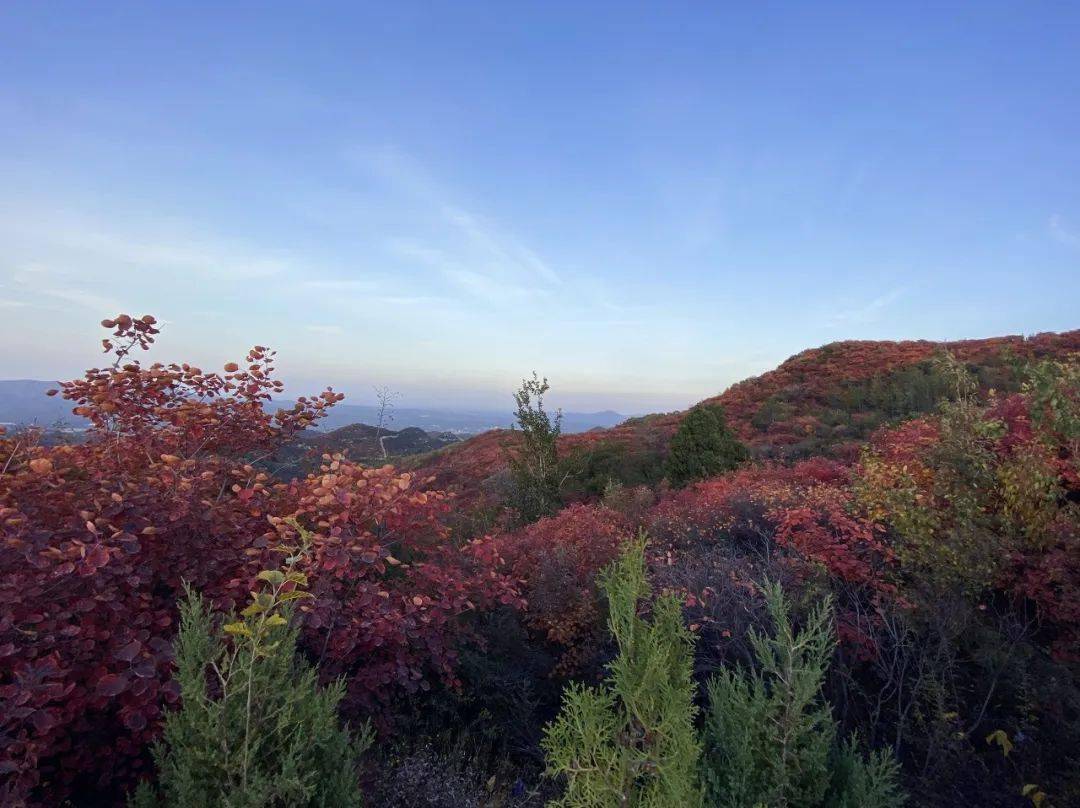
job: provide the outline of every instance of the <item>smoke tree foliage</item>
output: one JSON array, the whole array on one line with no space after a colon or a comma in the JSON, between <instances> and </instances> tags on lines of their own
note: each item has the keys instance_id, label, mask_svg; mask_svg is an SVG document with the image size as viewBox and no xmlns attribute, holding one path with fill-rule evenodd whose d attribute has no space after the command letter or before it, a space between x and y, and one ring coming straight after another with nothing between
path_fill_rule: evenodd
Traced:
<instances>
[{"instance_id":1,"label":"smoke tree foliage","mask_svg":"<svg viewBox=\"0 0 1080 808\"><path fill-rule=\"evenodd\" d=\"M476 611L518 603L514 587L490 541L452 542L440 518L450 509L446 495L429 487L430 479L388 467L363 468L338 455L325 455L318 473L285 483L274 479L256 463L342 398L331 390L274 413L265 405L282 387L273 375L273 353L260 346L219 374L185 363L139 363L134 354L150 348L158 331L155 318L120 315L104 322L112 362L59 389L93 425L84 443L47 446L0 435L0 804L60 805L76 793L107 804L145 778L152 762L147 751L160 732L163 717L182 695L171 664L179 601L185 581L221 609L245 601L252 581L280 542L295 536L290 519L311 527L310 591L317 597L301 606L300 644L318 661L322 676L346 678L345 713L382 709L397 696L456 682L457 653Z\"/></svg>"},{"instance_id":2,"label":"smoke tree foliage","mask_svg":"<svg viewBox=\"0 0 1080 808\"><path fill-rule=\"evenodd\" d=\"M121 314L102 323L108 334L101 344L111 361L56 390L92 423L84 443L47 446L0 434L0 701L0 804L62 804L72 792L114 793L144 775L147 748L156 735L163 708L176 702L180 689L170 676L177 596L183 580L223 595L231 579L246 584L250 576L235 573L261 552L257 544L267 528L266 508L285 506L282 488L251 462L323 416L342 396L330 390L273 414L264 406L282 386L274 377L274 353L258 345L247 354L245 365L229 362L221 374L184 363L141 363L136 356L150 349L159 330L155 317Z\"/></svg>"},{"instance_id":3,"label":"smoke tree foliage","mask_svg":"<svg viewBox=\"0 0 1080 808\"><path fill-rule=\"evenodd\" d=\"M673 486L682 487L692 482L721 474L734 469L746 461L749 456L748 451L728 427L723 409L719 405L696 406L684 417L672 439L666 466L667 477Z\"/></svg>"},{"instance_id":4,"label":"smoke tree foliage","mask_svg":"<svg viewBox=\"0 0 1080 808\"><path fill-rule=\"evenodd\" d=\"M553 804L565 808L607 808L612 805L639 808L667 808L702 804L697 770L700 748L694 725L693 636L683 625L680 598L670 594L653 602L651 622L638 615L638 604L649 597L651 590L646 580L644 553L645 537L641 534L602 575L602 585L609 601L609 626L620 651L611 665L606 685L596 688L572 683L565 692L563 706L558 718L546 730L543 744L550 774L566 776L567 792Z\"/></svg>"},{"instance_id":5,"label":"smoke tree foliage","mask_svg":"<svg viewBox=\"0 0 1080 808\"><path fill-rule=\"evenodd\" d=\"M262 462L342 398L330 389L275 414L268 403L281 392L272 352L260 346L216 372L185 363L139 362L159 332L153 316L106 319L106 363L56 391L92 424L84 442L50 445L0 430L0 806L114 805L143 780L143 797L164 804L214 804L208 783L217 783L237 806L273 793L290 803L348 804L355 796L345 738L334 716L379 719L394 743L415 735L411 711L428 706L439 731L454 699L481 705L509 670L529 709L485 720L496 734L516 720L531 745L558 696L544 672L549 658L557 675L590 671L604 630L604 584L620 653L603 688L569 687L564 712L547 732L548 764L569 786L563 805L696 805L704 786L713 805L892 806L899 800L891 755L865 756L854 736L840 744L833 715L874 745L887 741L902 759L913 804L927 805L1036 803L1070 805L1078 800L1080 609L1080 332L953 343L951 363L935 343L842 342L803 353L688 413L637 418L606 431L562 437L559 415L543 410L547 382L533 376L518 393L518 427L511 440L494 431L396 468L366 468L330 452L306 479L276 480ZM714 682L700 768L689 669L690 641L672 597L648 606L640 560L597 576L625 547L638 524L648 527L650 580L679 593L698 640L698 670L728 670ZM792 598L832 593L838 646L831 652L832 617L761 634L752 675L727 666L756 655L745 629L762 615L757 585L764 575L781 580ZM282 626L264 611L218 622L217 616L248 606L253 580L278 566L274 547L298 541L298 524L310 529L303 596L281 607ZM530 791L539 756L530 744L503 770L489 799L511 785ZM294 759L295 739L262 720L268 704L303 728L311 758ZM472 645L496 673L480 687L461 654ZM483 642L509 624L523 628L505 657ZM228 667L245 699L226 698L210 662ZM488 512L524 522L511 528L495 516L463 535L455 526ZM210 671L203 704L192 696L198 660ZM322 682L342 682L319 690L297 657L315 661ZM289 593L300 583L267 576L259 586ZM774 462L750 463L734 435ZM273 654L256 659L242 625ZM182 607L185 582L206 601ZM1010 738L1008 758L985 738ZM194 757L218 749L226 736L229 755ZM571 457L578 486L567 486Z\"/></svg>"},{"instance_id":6,"label":"smoke tree foliage","mask_svg":"<svg viewBox=\"0 0 1080 808\"><path fill-rule=\"evenodd\" d=\"M709 705L704 732L705 748L703 769L708 805L726 808L815 808L819 806L894 808L904 803L897 783L898 767L885 751L864 760L857 752L854 739L836 748L836 723L820 692L835 643L831 604L827 598L810 612L803 630L797 632L792 625L789 606L778 583L763 587L767 608L775 629L771 637L751 629L750 640L759 668L747 674L727 667L709 681Z\"/></svg>"}]
</instances>

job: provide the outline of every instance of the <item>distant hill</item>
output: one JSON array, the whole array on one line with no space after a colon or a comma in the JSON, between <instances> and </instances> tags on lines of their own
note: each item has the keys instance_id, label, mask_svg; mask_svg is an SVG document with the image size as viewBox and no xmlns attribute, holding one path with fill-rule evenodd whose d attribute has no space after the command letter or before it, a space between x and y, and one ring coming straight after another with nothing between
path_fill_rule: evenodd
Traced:
<instances>
[{"instance_id":1,"label":"distant hill","mask_svg":"<svg viewBox=\"0 0 1080 808\"><path fill-rule=\"evenodd\" d=\"M51 426L55 424L63 424L69 426L83 426L87 421L71 414L72 404L57 397L46 397L46 391L57 388L57 381L24 380L0 380L0 424Z\"/></svg>"},{"instance_id":2,"label":"distant hill","mask_svg":"<svg viewBox=\"0 0 1080 808\"><path fill-rule=\"evenodd\" d=\"M946 342L920 341L843 341L798 353L771 371L732 386L720 395L705 402L723 405L730 422L759 455L791 458L823 453L833 455L853 452L878 426L929 412L946 394L948 385L934 370L932 359L945 349L968 366L984 391L1012 392L1022 381L1017 368L1025 362L1046 357L1063 357L1080 351L1080 329L1066 332Z\"/></svg>"},{"instance_id":3,"label":"distant hill","mask_svg":"<svg viewBox=\"0 0 1080 808\"><path fill-rule=\"evenodd\" d=\"M701 404L719 404L725 409L728 421L758 458L792 459L820 454L852 459L871 432L882 425L932 410L945 393L930 361L942 350L947 350L974 370L984 390L1010 391L1020 384L1014 364L1049 356L1060 357L1080 352L1080 329L1066 332L948 342L918 341L842 341L798 353L771 371L736 384ZM505 446L515 438L510 432L491 431L425 456L409 457L404 465L435 476L436 486L459 492L466 501L481 497L485 482L506 467ZM614 468L661 461L685 412L676 412L629 419L610 429L563 436L559 447L565 453L604 450Z\"/></svg>"},{"instance_id":4,"label":"distant hill","mask_svg":"<svg viewBox=\"0 0 1080 808\"><path fill-rule=\"evenodd\" d=\"M449 432L472 435L493 429L508 428L515 422L513 411L431 409L400 407L394 406L389 413L391 420L389 426L394 428L417 427L428 432ZM353 423L374 424L378 422L378 408L374 406L343 403L335 406L319 424L320 429L334 429ZM563 412L563 430L567 433L583 432L599 427L606 428L619 424L627 417L611 410L591 413ZM291 401L274 402L279 406L291 406Z\"/></svg>"},{"instance_id":5,"label":"distant hill","mask_svg":"<svg viewBox=\"0 0 1080 808\"><path fill-rule=\"evenodd\" d=\"M59 424L76 427L85 426L85 420L71 414L72 404L58 397L46 397L46 391L58 387L57 382L34 380L0 380L0 423L48 426ZM428 433L452 432L461 435L477 434L492 429L509 427L514 421L513 411L433 409L395 407L391 410L389 426L394 429L418 428ZM376 424L379 419L378 407L343 403L334 407L318 426L319 430L330 431L353 424ZM563 428L566 433L584 432L597 427L611 427L625 420L624 416L612 410L592 413L566 412L563 417ZM292 406L293 401L282 400L271 403L273 408Z\"/></svg>"},{"instance_id":6,"label":"distant hill","mask_svg":"<svg viewBox=\"0 0 1080 808\"><path fill-rule=\"evenodd\" d=\"M460 441L462 437L450 432L432 433L413 426L398 430L379 429L366 424L356 423L326 432L312 430L303 433L277 452L265 465L283 477L301 476L318 469L324 453L345 453L350 459L372 465L380 465L386 462L396 462L400 457L433 451Z\"/></svg>"}]
</instances>

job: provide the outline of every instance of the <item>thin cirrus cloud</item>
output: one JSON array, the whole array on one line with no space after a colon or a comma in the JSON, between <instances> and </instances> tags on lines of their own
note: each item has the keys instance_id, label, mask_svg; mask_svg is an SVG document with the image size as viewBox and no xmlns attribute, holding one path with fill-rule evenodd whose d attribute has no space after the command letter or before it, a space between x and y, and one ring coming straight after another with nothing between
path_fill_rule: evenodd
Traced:
<instances>
[{"instance_id":1,"label":"thin cirrus cloud","mask_svg":"<svg viewBox=\"0 0 1080 808\"><path fill-rule=\"evenodd\" d=\"M20 294L20 299L9 301L7 308L27 308L66 309L72 305L101 312L115 312L121 309L116 299L87 289L81 284L73 283L68 274L39 263L29 263L17 266L7 271L6 278L11 284L10 288Z\"/></svg>"},{"instance_id":2,"label":"thin cirrus cloud","mask_svg":"<svg viewBox=\"0 0 1080 808\"><path fill-rule=\"evenodd\" d=\"M35 291L40 294L64 304L73 304L86 309L90 309L96 312L117 312L123 309L122 303L113 298L82 289L72 288L46 287L37 287Z\"/></svg>"},{"instance_id":3,"label":"thin cirrus cloud","mask_svg":"<svg viewBox=\"0 0 1080 808\"><path fill-rule=\"evenodd\" d=\"M830 327L837 328L854 325L865 325L878 322L891 306L904 296L905 289L897 288L889 291L866 302L833 312L827 321Z\"/></svg>"},{"instance_id":4,"label":"thin cirrus cloud","mask_svg":"<svg viewBox=\"0 0 1080 808\"><path fill-rule=\"evenodd\" d=\"M11 298L22 304L18 310L91 310L98 318L140 305L156 306L159 314L185 296L215 291L256 280L265 282L300 271L297 264L282 255L248 247L210 234L206 228L178 225L175 221L151 222L134 215L98 213L92 217L67 211L57 213L54 206L2 205L4 214L0 219L0 238L5 242L7 263L0 263L0 278L11 291Z\"/></svg>"},{"instance_id":5,"label":"thin cirrus cloud","mask_svg":"<svg viewBox=\"0 0 1080 808\"><path fill-rule=\"evenodd\" d=\"M114 266L129 266L196 273L222 279L241 281L277 276L296 270L296 261L290 257L253 249L208 235L204 229L179 226L175 223L142 225L137 232L120 230L112 224L71 215L50 216L39 214L19 218L20 236L35 242L43 248L96 259Z\"/></svg>"},{"instance_id":6,"label":"thin cirrus cloud","mask_svg":"<svg viewBox=\"0 0 1080 808\"><path fill-rule=\"evenodd\" d=\"M314 334L322 336L338 336L342 335L346 332L343 327L337 325L327 324L310 324L305 326L305 330Z\"/></svg>"},{"instance_id":7,"label":"thin cirrus cloud","mask_svg":"<svg viewBox=\"0 0 1080 808\"><path fill-rule=\"evenodd\" d=\"M346 151L346 161L364 177L379 184L387 195L397 201L405 215L413 223L408 237L391 237L384 243L385 251L403 261L434 271L442 280L464 293L487 302L503 303L546 295L563 284L559 274L533 249L485 217L469 209L415 159L395 146L372 150L352 149ZM416 228L423 231L422 237L415 234Z\"/></svg>"},{"instance_id":8,"label":"thin cirrus cloud","mask_svg":"<svg viewBox=\"0 0 1080 808\"><path fill-rule=\"evenodd\" d=\"M302 281L300 285L303 289L309 291L360 294L371 294L379 290L381 282L371 279L311 279Z\"/></svg>"},{"instance_id":9,"label":"thin cirrus cloud","mask_svg":"<svg viewBox=\"0 0 1080 808\"><path fill-rule=\"evenodd\" d=\"M1048 230L1052 238L1059 243L1071 247L1080 247L1080 231L1075 230L1068 227L1062 215L1055 213L1049 218L1048 225Z\"/></svg>"},{"instance_id":10,"label":"thin cirrus cloud","mask_svg":"<svg viewBox=\"0 0 1080 808\"><path fill-rule=\"evenodd\" d=\"M516 282L511 274L506 272L504 266L490 261L478 262L468 257L432 247L407 239L392 239L385 245L387 252L406 263L422 266L434 271L444 280L460 291L489 303L502 304L549 296L549 288L540 285ZM483 272L476 267L487 267Z\"/></svg>"}]
</instances>

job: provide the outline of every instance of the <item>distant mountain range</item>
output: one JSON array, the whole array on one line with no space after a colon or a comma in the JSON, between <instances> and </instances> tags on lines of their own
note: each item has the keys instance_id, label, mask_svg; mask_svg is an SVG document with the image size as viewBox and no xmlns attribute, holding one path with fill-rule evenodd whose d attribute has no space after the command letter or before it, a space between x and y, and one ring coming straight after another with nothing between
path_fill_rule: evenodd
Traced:
<instances>
[{"instance_id":1,"label":"distant mountain range","mask_svg":"<svg viewBox=\"0 0 1080 808\"><path fill-rule=\"evenodd\" d=\"M72 427L80 427L85 425L85 420L71 414L72 405L69 401L45 395L46 391L57 387L59 383L39 380L0 380L0 424L21 426L32 424L47 427L62 425Z\"/></svg>"},{"instance_id":2,"label":"distant mountain range","mask_svg":"<svg viewBox=\"0 0 1080 808\"><path fill-rule=\"evenodd\" d=\"M475 434L497 428L508 428L515 423L513 412L488 410L453 410L394 407L389 412L389 423L383 425L393 429L402 429L406 427L418 427L430 433L450 432L457 434ZM330 410L328 416L319 423L320 429L334 429L354 423L376 424L378 420L378 408L374 406L342 403ZM591 413L564 412L562 426L565 433L584 432L597 427L612 427L626 420L626 416L613 411L603 411ZM0 419L3 412L2 393L0 391ZM276 402L280 406L291 406L291 401Z\"/></svg>"},{"instance_id":3,"label":"distant mountain range","mask_svg":"<svg viewBox=\"0 0 1080 808\"><path fill-rule=\"evenodd\" d=\"M85 420L71 414L71 403L57 397L46 397L45 392L58 386L56 382L37 380L0 380L0 424L80 427L85 426ZM510 427L515 420L512 411L432 409L393 407L384 426L392 430L416 427L430 433L476 434L490 429ZM356 423L373 424L378 423L378 408L374 406L343 403L334 407L319 425L319 430L333 430ZM567 412L563 414L563 430L567 433L584 432L597 427L612 427L626 420L625 416L611 410L591 413ZM295 402L282 400L272 405L287 407Z\"/></svg>"}]
</instances>

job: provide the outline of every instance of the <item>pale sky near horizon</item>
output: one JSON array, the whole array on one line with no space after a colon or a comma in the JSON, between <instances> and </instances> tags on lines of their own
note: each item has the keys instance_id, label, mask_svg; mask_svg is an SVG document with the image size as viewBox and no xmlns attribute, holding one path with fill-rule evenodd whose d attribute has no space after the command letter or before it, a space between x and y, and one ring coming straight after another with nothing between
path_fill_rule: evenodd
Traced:
<instances>
[{"instance_id":1,"label":"pale sky near horizon","mask_svg":"<svg viewBox=\"0 0 1080 808\"><path fill-rule=\"evenodd\" d=\"M1080 4L1032 2L931 3L287 3L13 2L0 11L0 378L68 378L99 362L97 321L120 311L154 314L166 323L155 357L219 367L256 343L273 346L292 396L331 384L366 404L376 383L402 391L401 406L505 406L519 379L535 368L552 379L552 402L576 410L612 408L627 413L681 408L804 349L840 339L954 339L1080 328Z\"/></svg>"}]
</instances>

